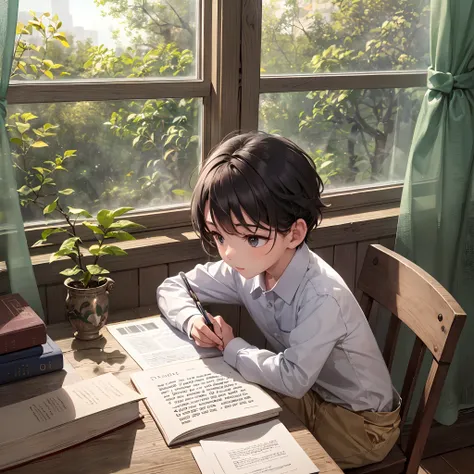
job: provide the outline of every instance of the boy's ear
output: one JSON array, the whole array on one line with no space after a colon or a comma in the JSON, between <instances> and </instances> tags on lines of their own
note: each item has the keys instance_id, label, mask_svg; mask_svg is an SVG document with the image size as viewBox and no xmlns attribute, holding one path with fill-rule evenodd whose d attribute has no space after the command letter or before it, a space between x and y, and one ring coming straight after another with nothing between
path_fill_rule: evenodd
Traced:
<instances>
[{"instance_id":1,"label":"boy's ear","mask_svg":"<svg viewBox=\"0 0 474 474\"><path fill-rule=\"evenodd\" d=\"M289 239L288 248L295 248L303 242L306 236L307 230L307 223L301 218L294 222L288 235L292 237Z\"/></svg>"}]
</instances>

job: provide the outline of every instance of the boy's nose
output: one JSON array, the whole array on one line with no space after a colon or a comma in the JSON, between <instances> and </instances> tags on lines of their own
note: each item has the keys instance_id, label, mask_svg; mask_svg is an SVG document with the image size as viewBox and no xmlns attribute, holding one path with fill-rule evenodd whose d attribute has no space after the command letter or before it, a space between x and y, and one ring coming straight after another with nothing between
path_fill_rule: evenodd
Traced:
<instances>
[{"instance_id":1,"label":"boy's nose","mask_svg":"<svg viewBox=\"0 0 474 474\"><path fill-rule=\"evenodd\" d=\"M235 249L230 246L227 246L226 250L225 248L225 254L227 258L231 260L235 254Z\"/></svg>"}]
</instances>

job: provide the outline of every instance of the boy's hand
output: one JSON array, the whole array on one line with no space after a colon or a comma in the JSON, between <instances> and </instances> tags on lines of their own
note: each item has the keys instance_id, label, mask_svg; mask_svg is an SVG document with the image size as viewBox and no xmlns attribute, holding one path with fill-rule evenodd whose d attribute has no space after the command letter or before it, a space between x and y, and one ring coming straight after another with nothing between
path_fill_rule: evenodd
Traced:
<instances>
[{"instance_id":1,"label":"boy's hand","mask_svg":"<svg viewBox=\"0 0 474 474\"><path fill-rule=\"evenodd\" d=\"M202 316L198 317L193 320L193 326L190 334L198 346L203 347L216 347L222 351L224 347L221 335L221 327L219 323L222 319L219 315L215 318L208 312L206 313L213 324L214 332L205 324L205 320Z\"/></svg>"},{"instance_id":2,"label":"boy's hand","mask_svg":"<svg viewBox=\"0 0 474 474\"><path fill-rule=\"evenodd\" d=\"M223 350L232 339L234 338L232 326L226 323L221 316L216 316L214 319L214 327L219 326L219 330L215 330L217 334L221 337L223 344Z\"/></svg>"}]
</instances>

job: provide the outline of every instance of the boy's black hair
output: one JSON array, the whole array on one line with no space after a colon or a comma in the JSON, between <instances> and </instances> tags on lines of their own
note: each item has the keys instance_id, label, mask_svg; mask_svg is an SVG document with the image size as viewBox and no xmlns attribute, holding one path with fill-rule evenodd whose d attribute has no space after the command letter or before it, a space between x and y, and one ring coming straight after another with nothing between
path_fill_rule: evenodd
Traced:
<instances>
[{"instance_id":1,"label":"boy's black hair","mask_svg":"<svg viewBox=\"0 0 474 474\"><path fill-rule=\"evenodd\" d=\"M204 209L209 200L212 221L230 234L241 234L232 220L232 214L247 231L254 233L258 228L269 232L274 230L285 235L298 218L304 219L308 227L305 242L309 232L319 224L322 218L321 209L326 206L322 203L320 196L323 190L323 184L312 160L306 153L290 140L261 132L250 132L228 138L215 148L205 162L201 171L191 199L191 218L194 229L201 239L205 250L210 254L216 247L215 241L205 221ZM255 227L247 225L241 210L249 216Z\"/></svg>"}]
</instances>

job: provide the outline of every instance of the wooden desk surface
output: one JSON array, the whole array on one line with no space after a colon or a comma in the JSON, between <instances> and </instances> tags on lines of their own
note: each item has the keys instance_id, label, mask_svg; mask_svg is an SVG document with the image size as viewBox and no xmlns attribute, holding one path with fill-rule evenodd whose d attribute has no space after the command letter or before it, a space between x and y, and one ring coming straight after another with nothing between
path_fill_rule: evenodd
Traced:
<instances>
[{"instance_id":1,"label":"wooden desk surface","mask_svg":"<svg viewBox=\"0 0 474 474\"><path fill-rule=\"evenodd\" d=\"M98 438L22 466L4 471L14 474L35 474L39 472L59 474L107 474L111 473L146 474L170 473L177 474L201 474L189 448L197 443L188 443L175 448L169 448L164 441L158 428L142 402L140 402L143 419ZM88 342L77 341L72 338L72 329L68 322L49 326L48 333L64 351L66 370L6 385L0 387L0 406L23 400L61 387L62 385L110 372L114 373L122 382L130 386L130 374L141 369L108 332L105 328L102 339ZM307 453L323 474L339 474L343 473L316 440L288 410L284 410L280 418L300 445ZM135 315L130 312L128 316L119 319L132 319Z\"/></svg>"}]
</instances>

